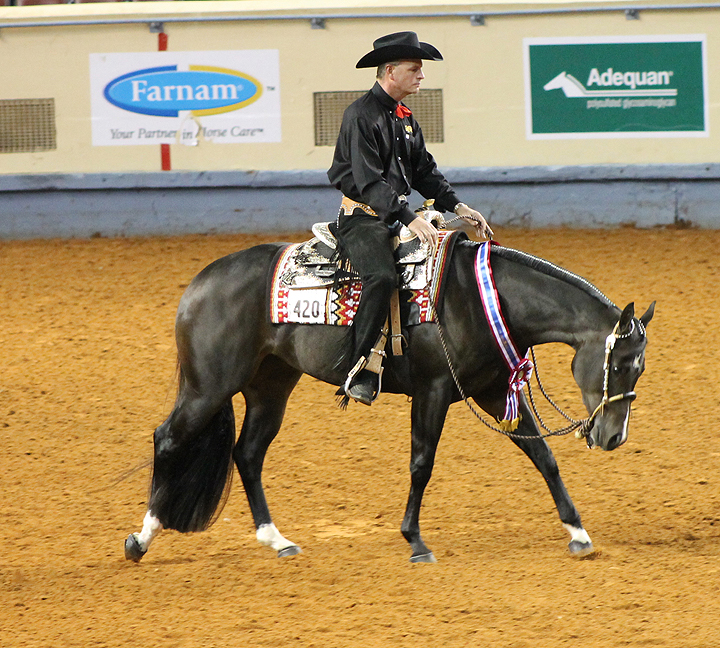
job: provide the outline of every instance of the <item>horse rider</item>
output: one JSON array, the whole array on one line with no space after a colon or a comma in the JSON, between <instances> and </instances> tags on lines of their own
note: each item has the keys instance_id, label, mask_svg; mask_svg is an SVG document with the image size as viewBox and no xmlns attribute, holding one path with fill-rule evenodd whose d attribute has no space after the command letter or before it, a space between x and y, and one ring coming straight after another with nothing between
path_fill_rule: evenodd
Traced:
<instances>
[{"instance_id":1,"label":"horse rider","mask_svg":"<svg viewBox=\"0 0 720 648\"><path fill-rule=\"evenodd\" d=\"M379 373L366 369L372 354L384 355L381 342L385 340L383 330L393 292L398 282L391 240L402 223L424 244L437 245L438 237L435 227L409 209L407 197L413 188L427 199L435 199L434 207L441 211L450 211L471 223L482 237L491 238L492 231L481 214L460 201L450 185L440 172L432 155L427 151L420 126L402 100L409 95L418 93L423 78L423 60L442 61L442 54L432 45L419 41L416 33L407 31L386 35L374 41L372 50L358 61L356 68L377 68L376 81L373 87L345 110L328 179L343 195L336 231L341 250L360 277L362 284L361 298L352 326L354 348L350 372L344 386L346 396L369 406L380 392ZM382 362L370 364L376 368Z\"/></svg>"}]
</instances>

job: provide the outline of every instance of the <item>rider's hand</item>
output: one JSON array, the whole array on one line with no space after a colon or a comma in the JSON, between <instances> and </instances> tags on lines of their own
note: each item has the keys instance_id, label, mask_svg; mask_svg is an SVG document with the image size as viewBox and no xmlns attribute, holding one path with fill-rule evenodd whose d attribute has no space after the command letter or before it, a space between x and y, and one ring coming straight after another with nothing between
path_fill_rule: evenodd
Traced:
<instances>
[{"instance_id":1,"label":"rider's hand","mask_svg":"<svg viewBox=\"0 0 720 648\"><path fill-rule=\"evenodd\" d=\"M469 207L463 203L458 203L455 208L454 211L456 215L464 219L475 227L479 235L487 239L491 239L494 234L484 217L477 211Z\"/></svg>"},{"instance_id":2,"label":"rider's hand","mask_svg":"<svg viewBox=\"0 0 720 648\"><path fill-rule=\"evenodd\" d=\"M438 233L436 228L422 217L417 217L408 225L408 229L412 232L417 235L421 243L430 243L433 248L438 244Z\"/></svg>"}]
</instances>

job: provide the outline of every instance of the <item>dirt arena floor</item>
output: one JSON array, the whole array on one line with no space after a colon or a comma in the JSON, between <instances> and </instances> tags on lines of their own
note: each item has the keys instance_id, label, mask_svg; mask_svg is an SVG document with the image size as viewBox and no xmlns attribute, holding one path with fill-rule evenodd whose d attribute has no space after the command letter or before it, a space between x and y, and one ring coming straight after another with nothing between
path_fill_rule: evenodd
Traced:
<instances>
[{"instance_id":1,"label":"dirt arena floor","mask_svg":"<svg viewBox=\"0 0 720 648\"><path fill-rule=\"evenodd\" d=\"M304 377L290 402L285 423L265 462L266 489L277 526L305 552L287 560L258 545L240 480L236 478L229 500L217 523L204 534L163 533L140 564L125 561L122 542L142 525L149 477L147 466L115 484L115 480L152 457L152 431L171 410L175 387L174 312L184 287L205 264L229 252L267 240L303 240L303 235L275 237L197 236L178 238L0 242L0 547L0 643L1 647L334 648L400 648L664 646L670 648L720 647L720 437L717 420L720 395L719 232L688 230L499 230L498 241L547 258L588 278L620 306L634 300L638 314L657 299L656 315L649 329L646 372L638 385L629 441L614 453L592 452L571 436L550 441L567 486L599 551L580 561L567 555L567 540L541 476L511 442L478 424L462 403L452 407L421 516L424 537L440 561L434 565L411 565L409 549L399 531L409 484L409 404L404 397L385 395L371 409L353 404L346 413L335 408L332 387ZM579 416L582 406L570 373L570 349L546 345L537 351L544 382L560 403ZM242 418L243 401L236 398L236 415Z\"/></svg>"}]
</instances>

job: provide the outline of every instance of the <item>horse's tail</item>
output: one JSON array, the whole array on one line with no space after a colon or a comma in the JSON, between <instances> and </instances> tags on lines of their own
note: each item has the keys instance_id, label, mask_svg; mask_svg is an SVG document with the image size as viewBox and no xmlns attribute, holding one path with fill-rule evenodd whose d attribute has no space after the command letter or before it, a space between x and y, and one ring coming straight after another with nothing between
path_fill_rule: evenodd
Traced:
<instances>
[{"instance_id":1,"label":"horse's tail","mask_svg":"<svg viewBox=\"0 0 720 648\"><path fill-rule=\"evenodd\" d=\"M155 456L152 482L148 508L160 521L164 527L184 532L193 532L205 530L217 519L227 499L233 475L233 467L231 455L235 440L235 421L232 400L228 399L202 429L184 430L180 433L170 430L172 415L155 431ZM179 380L181 391L184 382L181 370Z\"/></svg>"}]
</instances>

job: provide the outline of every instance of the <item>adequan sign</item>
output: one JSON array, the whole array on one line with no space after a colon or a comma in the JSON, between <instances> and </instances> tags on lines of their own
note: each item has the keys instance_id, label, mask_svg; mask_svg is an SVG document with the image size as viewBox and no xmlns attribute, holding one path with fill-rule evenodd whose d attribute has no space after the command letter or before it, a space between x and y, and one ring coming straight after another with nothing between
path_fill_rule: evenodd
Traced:
<instances>
[{"instance_id":1,"label":"adequan sign","mask_svg":"<svg viewBox=\"0 0 720 648\"><path fill-rule=\"evenodd\" d=\"M598 37L584 38L527 38L523 40L524 51L526 117L526 133L528 139L651 137L708 137L708 114L706 44L705 34L675 36Z\"/></svg>"},{"instance_id":2,"label":"adequan sign","mask_svg":"<svg viewBox=\"0 0 720 648\"><path fill-rule=\"evenodd\" d=\"M166 143L196 144L202 139L218 143L281 142L279 86L279 58L277 50L240 50L233 51L125 53L90 54L90 68L93 145L136 145Z\"/></svg>"}]
</instances>

